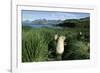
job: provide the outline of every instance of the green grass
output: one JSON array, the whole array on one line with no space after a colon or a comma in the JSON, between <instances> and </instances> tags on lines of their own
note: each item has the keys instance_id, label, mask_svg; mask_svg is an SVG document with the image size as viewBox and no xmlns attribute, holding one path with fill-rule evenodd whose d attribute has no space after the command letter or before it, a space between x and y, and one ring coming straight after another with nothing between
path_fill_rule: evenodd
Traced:
<instances>
[{"instance_id":1,"label":"green grass","mask_svg":"<svg viewBox=\"0 0 100 73\"><path fill-rule=\"evenodd\" d=\"M90 51L89 44L89 29L72 28L57 29L51 28L41 27L43 28L33 28L25 26L25 28L23 25L22 30L22 62L36 62L51 61L51 56L54 56L54 54L51 54L49 50L47 49L52 48L52 47L47 46L50 45L54 45L54 36L55 34L62 35L66 36L66 38L65 42L67 42L67 46L65 46L65 50L62 56L62 60L72 60L85 59L89 59L90 57L89 53L90 55L89 49ZM79 36L79 32L81 31L84 34L81 36ZM52 59L55 61L56 61L56 58ZM88 37L85 36L88 35Z\"/></svg>"}]
</instances>

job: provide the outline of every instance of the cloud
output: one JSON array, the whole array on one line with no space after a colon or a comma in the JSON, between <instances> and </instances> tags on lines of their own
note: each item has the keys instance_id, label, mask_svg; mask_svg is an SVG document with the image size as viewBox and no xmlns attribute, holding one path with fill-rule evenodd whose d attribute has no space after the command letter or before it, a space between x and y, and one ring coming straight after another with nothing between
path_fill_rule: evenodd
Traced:
<instances>
[{"instance_id":1,"label":"cloud","mask_svg":"<svg viewBox=\"0 0 100 73\"><path fill-rule=\"evenodd\" d=\"M62 20L67 19L77 19L87 17L91 15L88 13L82 13L76 12L78 13L74 12L61 12L47 11L40 11L26 10L22 10L22 17L23 19L21 20L30 20L43 19L54 20L58 20L58 19Z\"/></svg>"}]
</instances>

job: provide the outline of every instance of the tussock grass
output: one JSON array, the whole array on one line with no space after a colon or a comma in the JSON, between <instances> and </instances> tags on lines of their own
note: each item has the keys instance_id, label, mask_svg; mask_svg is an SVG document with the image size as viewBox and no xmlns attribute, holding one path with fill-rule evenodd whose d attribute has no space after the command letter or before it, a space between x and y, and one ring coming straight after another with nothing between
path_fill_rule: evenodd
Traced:
<instances>
[{"instance_id":1,"label":"tussock grass","mask_svg":"<svg viewBox=\"0 0 100 73\"><path fill-rule=\"evenodd\" d=\"M84 59L89 59L90 55L89 57L90 52L89 54L89 48L90 50L88 43L89 45L89 37L85 37L85 33L86 31L87 33L86 34L89 34L89 32L89 30L87 29L79 29L75 28L71 29L72 28L57 29L44 27L40 28L23 27L22 28L22 62L36 62L51 61L52 59L52 58L48 56L53 56L53 61L56 61L55 55L50 53L51 52L47 49L51 48L56 49L52 47L47 46L50 45L55 47L54 42L54 36L55 34L62 35L66 36L66 38L65 42L67 42L67 45L65 47L65 51L62 56L62 60L69 60ZM78 35L79 31L82 31L84 34L82 37L84 36L84 38L81 39L81 36L79 37Z\"/></svg>"}]
</instances>

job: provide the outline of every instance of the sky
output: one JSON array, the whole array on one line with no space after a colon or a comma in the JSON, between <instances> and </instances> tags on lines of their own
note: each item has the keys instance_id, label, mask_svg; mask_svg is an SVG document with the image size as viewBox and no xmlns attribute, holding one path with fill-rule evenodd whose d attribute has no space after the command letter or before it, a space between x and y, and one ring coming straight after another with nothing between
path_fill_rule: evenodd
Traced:
<instances>
[{"instance_id":1,"label":"sky","mask_svg":"<svg viewBox=\"0 0 100 73\"><path fill-rule=\"evenodd\" d=\"M69 12L61 12L47 11L41 11L27 10L22 10L22 21L28 20L31 21L39 19L43 19L52 20L59 20L72 19L78 19L88 17L91 15L88 13L83 13Z\"/></svg>"}]
</instances>

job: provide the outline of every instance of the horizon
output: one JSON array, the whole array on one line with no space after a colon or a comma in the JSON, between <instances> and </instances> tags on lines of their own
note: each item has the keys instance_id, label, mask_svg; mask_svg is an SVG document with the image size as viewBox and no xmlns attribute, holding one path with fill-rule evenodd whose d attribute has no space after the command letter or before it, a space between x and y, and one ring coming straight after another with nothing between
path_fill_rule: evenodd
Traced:
<instances>
[{"instance_id":1,"label":"horizon","mask_svg":"<svg viewBox=\"0 0 100 73\"><path fill-rule=\"evenodd\" d=\"M53 11L41 11L27 10L22 10L22 21L28 21L26 20L31 21L42 19L41 20L45 19L48 20L59 20L72 19L79 19L83 18L90 17L90 13L86 13L76 12L59 12L55 11L57 12Z\"/></svg>"},{"instance_id":2,"label":"horizon","mask_svg":"<svg viewBox=\"0 0 100 73\"><path fill-rule=\"evenodd\" d=\"M38 20L45 20L49 21L50 20L44 19L35 19ZM23 20L26 21L30 21L31 22L36 20ZM83 18L87 18L88 17L83 17ZM82 19L82 18L78 18L81 19ZM50 19L53 20L55 19ZM59 18L58 20L60 20ZM55 21L57 21L56 19ZM62 19L61 21L63 21ZM68 20L69 20L69 19L68 18Z\"/></svg>"}]
</instances>

